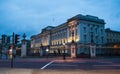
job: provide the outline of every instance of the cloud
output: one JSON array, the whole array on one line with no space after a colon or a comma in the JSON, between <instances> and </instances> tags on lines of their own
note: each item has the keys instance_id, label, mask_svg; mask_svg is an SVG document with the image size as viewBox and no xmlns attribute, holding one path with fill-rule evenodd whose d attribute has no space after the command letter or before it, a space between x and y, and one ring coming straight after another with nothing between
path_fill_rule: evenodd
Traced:
<instances>
[{"instance_id":1,"label":"cloud","mask_svg":"<svg viewBox=\"0 0 120 74\"><path fill-rule=\"evenodd\" d=\"M0 34L5 33L9 33L13 32L20 33L26 32L29 36L35 34L40 33L42 28L43 28L49 25L56 26L65 22L66 22L66 20L78 14L82 14L87 15L87 14L97 16L100 18L104 19L106 23L106 27L109 27L115 30L116 30L120 31L119 26L120 28L120 9L119 11L120 4L119 6L120 0L100 0L102 1L96 0L50 0L42 0L44 1L38 0L2 0L0 2Z\"/></svg>"}]
</instances>

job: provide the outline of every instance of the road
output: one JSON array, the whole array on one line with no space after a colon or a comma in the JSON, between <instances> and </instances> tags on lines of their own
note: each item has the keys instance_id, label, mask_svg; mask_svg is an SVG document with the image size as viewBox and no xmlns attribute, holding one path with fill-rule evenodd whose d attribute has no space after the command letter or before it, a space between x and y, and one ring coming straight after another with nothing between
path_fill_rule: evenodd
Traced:
<instances>
[{"instance_id":1,"label":"road","mask_svg":"<svg viewBox=\"0 0 120 74\"><path fill-rule=\"evenodd\" d=\"M38 69L53 70L79 70L77 69L82 70L120 70L120 58L102 58L96 59L98 58L90 59L91 58L85 59L86 58L72 59L68 58L65 60L64 60L61 58L28 58L24 59L14 59L13 66L14 68L29 69ZM0 68L8 68L12 67L10 65L10 60L0 60Z\"/></svg>"}]
</instances>

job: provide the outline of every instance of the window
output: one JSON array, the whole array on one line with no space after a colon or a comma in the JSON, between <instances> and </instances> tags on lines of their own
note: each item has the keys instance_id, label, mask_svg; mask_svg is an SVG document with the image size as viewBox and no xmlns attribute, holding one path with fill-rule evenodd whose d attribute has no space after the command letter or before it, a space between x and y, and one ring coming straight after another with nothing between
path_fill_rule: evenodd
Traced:
<instances>
[{"instance_id":1,"label":"window","mask_svg":"<svg viewBox=\"0 0 120 74\"><path fill-rule=\"evenodd\" d=\"M98 43L98 36L96 36L96 43Z\"/></svg>"},{"instance_id":2,"label":"window","mask_svg":"<svg viewBox=\"0 0 120 74\"><path fill-rule=\"evenodd\" d=\"M109 39L107 39L107 43L109 43Z\"/></svg>"},{"instance_id":3,"label":"window","mask_svg":"<svg viewBox=\"0 0 120 74\"><path fill-rule=\"evenodd\" d=\"M84 29L84 33L86 33L86 27L82 28Z\"/></svg>"},{"instance_id":4,"label":"window","mask_svg":"<svg viewBox=\"0 0 120 74\"><path fill-rule=\"evenodd\" d=\"M103 37L101 37L101 41L103 44Z\"/></svg>"},{"instance_id":5,"label":"window","mask_svg":"<svg viewBox=\"0 0 120 74\"><path fill-rule=\"evenodd\" d=\"M95 30L95 31L97 35L97 27Z\"/></svg>"},{"instance_id":6,"label":"window","mask_svg":"<svg viewBox=\"0 0 120 74\"><path fill-rule=\"evenodd\" d=\"M84 35L84 41L86 44L86 35Z\"/></svg>"},{"instance_id":7,"label":"window","mask_svg":"<svg viewBox=\"0 0 120 74\"><path fill-rule=\"evenodd\" d=\"M76 36L77 34L77 28L76 30Z\"/></svg>"},{"instance_id":8,"label":"window","mask_svg":"<svg viewBox=\"0 0 120 74\"><path fill-rule=\"evenodd\" d=\"M61 43L62 45L62 41L61 39Z\"/></svg>"},{"instance_id":9,"label":"window","mask_svg":"<svg viewBox=\"0 0 120 74\"><path fill-rule=\"evenodd\" d=\"M103 34L103 30L101 28L101 34Z\"/></svg>"},{"instance_id":10,"label":"window","mask_svg":"<svg viewBox=\"0 0 120 74\"><path fill-rule=\"evenodd\" d=\"M99 28L99 25L97 25L97 28Z\"/></svg>"},{"instance_id":11,"label":"window","mask_svg":"<svg viewBox=\"0 0 120 74\"><path fill-rule=\"evenodd\" d=\"M94 28L91 28L91 32L93 29Z\"/></svg>"},{"instance_id":12,"label":"window","mask_svg":"<svg viewBox=\"0 0 120 74\"><path fill-rule=\"evenodd\" d=\"M57 42L56 40L56 44L57 46Z\"/></svg>"},{"instance_id":13,"label":"window","mask_svg":"<svg viewBox=\"0 0 120 74\"><path fill-rule=\"evenodd\" d=\"M88 28L90 25L91 24L88 24Z\"/></svg>"},{"instance_id":14,"label":"window","mask_svg":"<svg viewBox=\"0 0 120 74\"><path fill-rule=\"evenodd\" d=\"M65 30L63 33L63 37L65 37L66 33L65 35Z\"/></svg>"},{"instance_id":15,"label":"window","mask_svg":"<svg viewBox=\"0 0 120 74\"><path fill-rule=\"evenodd\" d=\"M71 31L69 31L69 38L71 35Z\"/></svg>"},{"instance_id":16,"label":"window","mask_svg":"<svg viewBox=\"0 0 120 74\"><path fill-rule=\"evenodd\" d=\"M64 42L65 44L65 39Z\"/></svg>"},{"instance_id":17,"label":"window","mask_svg":"<svg viewBox=\"0 0 120 74\"><path fill-rule=\"evenodd\" d=\"M58 40L58 44L59 46L59 42Z\"/></svg>"},{"instance_id":18,"label":"window","mask_svg":"<svg viewBox=\"0 0 120 74\"><path fill-rule=\"evenodd\" d=\"M72 37L74 37L74 31L72 31Z\"/></svg>"}]
</instances>

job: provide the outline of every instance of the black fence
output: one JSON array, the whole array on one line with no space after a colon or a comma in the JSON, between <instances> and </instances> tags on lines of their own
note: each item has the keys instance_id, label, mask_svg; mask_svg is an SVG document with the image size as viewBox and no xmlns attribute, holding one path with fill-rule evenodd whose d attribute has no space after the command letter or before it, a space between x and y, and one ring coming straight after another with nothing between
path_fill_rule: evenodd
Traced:
<instances>
[{"instance_id":1,"label":"black fence","mask_svg":"<svg viewBox=\"0 0 120 74\"><path fill-rule=\"evenodd\" d=\"M109 47L105 47L103 48L96 48L96 56L120 56L120 48L109 48L111 47L107 48Z\"/></svg>"}]
</instances>

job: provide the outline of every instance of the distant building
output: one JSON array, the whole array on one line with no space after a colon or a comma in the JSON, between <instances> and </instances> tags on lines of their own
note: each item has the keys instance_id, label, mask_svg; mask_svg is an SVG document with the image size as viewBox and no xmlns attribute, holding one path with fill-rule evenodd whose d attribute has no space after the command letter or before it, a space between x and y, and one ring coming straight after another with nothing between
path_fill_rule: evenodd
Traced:
<instances>
[{"instance_id":1,"label":"distant building","mask_svg":"<svg viewBox=\"0 0 120 74\"><path fill-rule=\"evenodd\" d=\"M85 15L85 16L80 14L78 15L77 15L67 20L68 21L56 27L49 26L43 29L42 28L42 32L40 34L31 36L31 48L33 48L34 52L40 52L43 56L46 49L49 49L49 53L54 53L54 51L58 53L58 52L63 53L63 48L65 47L65 54L66 53L70 54L71 50L70 49L70 44L74 41L76 43L77 47L77 54L86 53L84 54L89 54L89 50L86 50L90 48L86 48L83 46L88 46L92 43L93 43L97 46L101 46L105 45L106 41L105 27L105 23L103 19L100 19L97 17L89 15ZM65 46L62 44L64 44L65 42Z\"/></svg>"},{"instance_id":2,"label":"distant building","mask_svg":"<svg viewBox=\"0 0 120 74\"><path fill-rule=\"evenodd\" d=\"M106 35L107 40L106 38L107 42L107 45L110 46L117 46L115 45L120 46L120 32L111 30L112 29L109 28L105 29Z\"/></svg>"},{"instance_id":3,"label":"distant building","mask_svg":"<svg viewBox=\"0 0 120 74\"><path fill-rule=\"evenodd\" d=\"M40 52L40 49L44 49L48 48L51 44L50 41L51 43L50 36L51 29L55 28L51 26L49 26L47 27L43 29L42 28L42 32L40 34L31 36L31 48L32 48L34 53L38 53L43 51L41 50ZM44 52L46 51L44 50L43 50ZM44 47L41 47L42 46Z\"/></svg>"}]
</instances>

